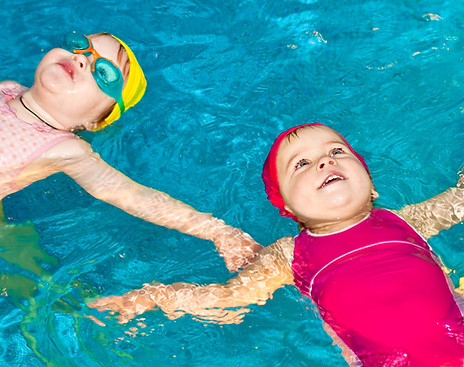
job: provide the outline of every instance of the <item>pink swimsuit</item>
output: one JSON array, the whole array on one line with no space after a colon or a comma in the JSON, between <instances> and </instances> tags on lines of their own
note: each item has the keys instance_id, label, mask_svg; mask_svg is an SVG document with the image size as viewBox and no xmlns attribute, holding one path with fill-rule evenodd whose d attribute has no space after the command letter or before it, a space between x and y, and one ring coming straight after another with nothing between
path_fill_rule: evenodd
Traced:
<instances>
[{"instance_id":1,"label":"pink swimsuit","mask_svg":"<svg viewBox=\"0 0 464 367\"><path fill-rule=\"evenodd\" d=\"M23 168L50 148L61 141L72 138L77 138L74 134L70 132L53 129L42 123L29 124L17 118L14 110L10 108L7 102L15 98L25 92L26 88L17 83L11 82L2 82L0 85L0 200L5 194L19 190L21 187L16 186L15 180Z\"/></svg>"},{"instance_id":2,"label":"pink swimsuit","mask_svg":"<svg viewBox=\"0 0 464 367\"><path fill-rule=\"evenodd\" d=\"M350 357L351 364L359 366L415 366L420 367L463 366L464 352L464 326L462 314L449 279L442 271L439 261L426 242L413 228L397 215L387 210L373 209L369 216L357 224L342 231L326 235L315 235L305 230L295 238L294 259L292 265L295 283L303 295L310 297L317 306L322 318L335 334L334 338Z\"/></svg>"}]
</instances>

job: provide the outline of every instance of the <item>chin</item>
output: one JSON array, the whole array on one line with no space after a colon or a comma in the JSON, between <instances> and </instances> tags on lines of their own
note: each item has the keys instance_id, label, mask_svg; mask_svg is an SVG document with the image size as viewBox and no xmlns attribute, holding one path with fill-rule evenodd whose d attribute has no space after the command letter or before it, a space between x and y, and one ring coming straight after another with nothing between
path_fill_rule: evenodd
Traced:
<instances>
[{"instance_id":1,"label":"chin","mask_svg":"<svg viewBox=\"0 0 464 367\"><path fill-rule=\"evenodd\" d=\"M355 205L358 200L358 198L354 198L350 195L346 195L340 194L342 195L334 195L331 199L330 201L326 201L326 204L331 208L343 208L347 206L350 206Z\"/></svg>"},{"instance_id":2,"label":"chin","mask_svg":"<svg viewBox=\"0 0 464 367\"><path fill-rule=\"evenodd\" d=\"M339 216L344 216L344 213L346 213L346 217L351 216L358 214L362 212L369 211L372 207L372 203L369 196L360 200L357 198L354 200L346 198L340 198L336 200L329 204L328 209L334 212L339 213Z\"/></svg>"},{"instance_id":3,"label":"chin","mask_svg":"<svg viewBox=\"0 0 464 367\"><path fill-rule=\"evenodd\" d=\"M62 79L56 72L50 71L42 72L38 78L37 78L35 83L36 89L40 89L45 90L49 93L56 94L62 93L64 89L60 79Z\"/></svg>"}]
</instances>

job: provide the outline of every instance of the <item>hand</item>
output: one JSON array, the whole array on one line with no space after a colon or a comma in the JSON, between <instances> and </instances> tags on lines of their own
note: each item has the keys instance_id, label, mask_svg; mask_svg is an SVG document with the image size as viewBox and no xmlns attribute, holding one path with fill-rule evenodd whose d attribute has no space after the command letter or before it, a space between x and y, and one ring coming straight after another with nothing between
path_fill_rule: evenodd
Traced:
<instances>
[{"instance_id":1,"label":"hand","mask_svg":"<svg viewBox=\"0 0 464 367\"><path fill-rule=\"evenodd\" d=\"M227 226L217 234L214 239L214 242L220 254L223 258L229 271L236 272L240 269L253 262L263 246L254 241L251 236L236 228L229 226Z\"/></svg>"},{"instance_id":2,"label":"hand","mask_svg":"<svg viewBox=\"0 0 464 367\"><path fill-rule=\"evenodd\" d=\"M153 309L153 304L148 297L143 297L143 290L134 290L119 296L109 296L100 298L88 304L88 307L97 309L99 312L110 311L111 316L118 312L117 318L119 323L127 323L136 316L141 314L148 310Z\"/></svg>"},{"instance_id":3,"label":"hand","mask_svg":"<svg viewBox=\"0 0 464 367\"><path fill-rule=\"evenodd\" d=\"M463 167L458 171L459 179L456 185L459 188L464 188L464 175L463 170L464 172L464 167Z\"/></svg>"},{"instance_id":4,"label":"hand","mask_svg":"<svg viewBox=\"0 0 464 367\"><path fill-rule=\"evenodd\" d=\"M99 312L109 311L111 315L118 313L117 319L119 323L124 324L128 322L137 316L147 311L154 309L155 303L150 297L150 291L143 289L135 290L126 293L121 296L110 296L101 298L88 304L88 307L97 309ZM205 322L221 324L238 324L242 322L246 313L250 312L249 308L229 309L219 308L212 308L198 309L192 312L194 320ZM164 301L160 307L167 317L172 320L184 316L186 312L178 309L173 302L169 302L169 294L173 295L172 291L176 292L176 288L172 286L165 286L159 283L153 287L159 286L162 290ZM101 326L105 326L104 323L93 316L87 316ZM144 286L150 288L150 284ZM182 287L182 283L178 283Z\"/></svg>"}]
</instances>

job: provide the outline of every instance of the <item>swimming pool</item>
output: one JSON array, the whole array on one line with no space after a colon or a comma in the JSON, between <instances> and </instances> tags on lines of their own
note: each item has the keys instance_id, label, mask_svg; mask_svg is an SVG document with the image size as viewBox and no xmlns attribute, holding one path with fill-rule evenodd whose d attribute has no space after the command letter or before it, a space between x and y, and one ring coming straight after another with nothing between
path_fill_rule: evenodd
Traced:
<instances>
[{"instance_id":1,"label":"swimming pool","mask_svg":"<svg viewBox=\"0 0 464 367\"><path fill-rule=\"evenodd\" d=\"M95 134L83 134L106 161L141 183L163 191L250 233L257 241L267 245L281 236L296 233L295 225L283 217L267 202L260 178L262 163L277 133L300 122L319 121L333 125L365 156L380 195L378 205L395 208L428 198L455 184L459 168L463 165L464 81L464 3L456 1L247 1L135 1L127 2L83 0L77 4L49 1L12 1L0 11L5 24L0 79L14 79L31 86L34 69L44 51L59 45L64 32L75 28L91 32L104 30L119 36L132 46L145 70L150 87L141 103L111 127ZM201 324L188 316L172 321L158 311L146 313L142 319L123 326L111 321L102 328L84 316L97 313L84 307L84 299L99 294L119 294L156 279L163 282L185 281L202 283L226 280L230 276L210 243L146 223L94 199L64 175L55 175L3 200L5 213L14 225L2 234L12 246L2 249L0 288L0 366L345 366L343 359L324 331L310 304L291 287L279 290L264 306L255 306L240 325ZM464 275L463 227L459 224L430 242L457 278ZM37 261L20 257L25 252Z\"/></svg>"}]
</instances>

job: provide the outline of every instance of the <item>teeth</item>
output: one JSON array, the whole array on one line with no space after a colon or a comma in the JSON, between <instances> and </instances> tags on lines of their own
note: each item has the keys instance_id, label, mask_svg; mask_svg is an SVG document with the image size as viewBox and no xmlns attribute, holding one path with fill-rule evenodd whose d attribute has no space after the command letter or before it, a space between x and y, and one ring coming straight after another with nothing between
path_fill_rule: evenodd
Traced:
<instances>
[{"instance_id":1,"label":"teeth","mask_svg":"<svg viewBox=\"0 0 464 367\"><path fill-rule=\"evenodd\" d=\"M331 175L331 177L330 175L322 185L321 187L323 187L328 183L336 179L339 179L344 180L344 178L338 175Z\"/></svg>"}]
</instances>

